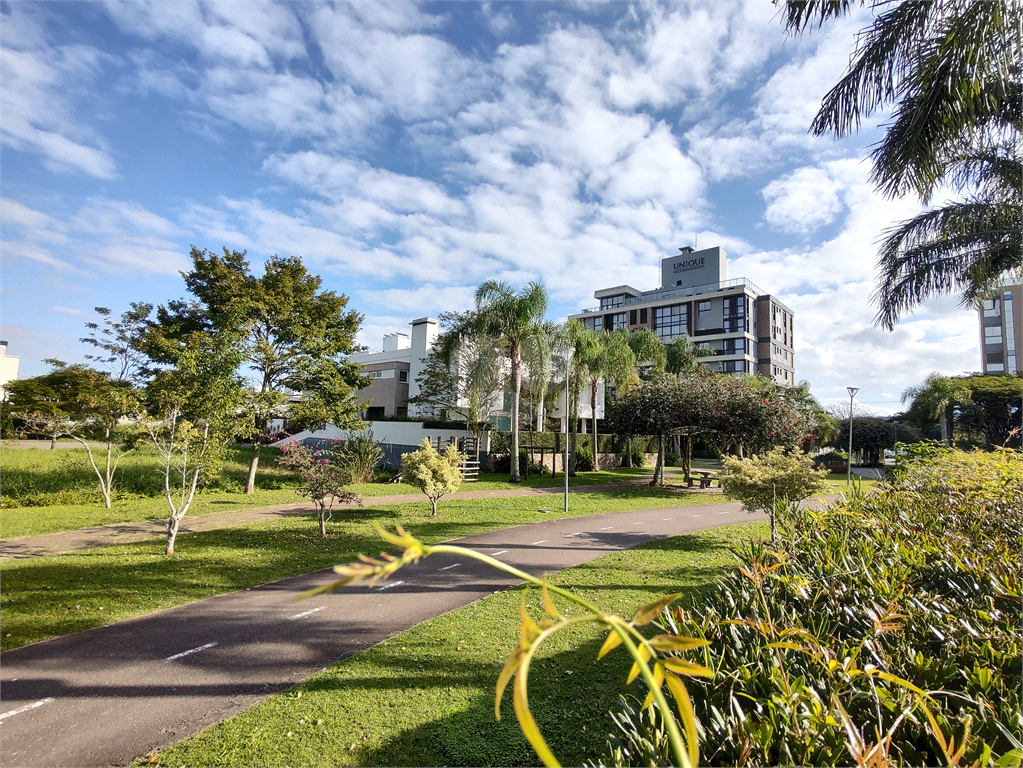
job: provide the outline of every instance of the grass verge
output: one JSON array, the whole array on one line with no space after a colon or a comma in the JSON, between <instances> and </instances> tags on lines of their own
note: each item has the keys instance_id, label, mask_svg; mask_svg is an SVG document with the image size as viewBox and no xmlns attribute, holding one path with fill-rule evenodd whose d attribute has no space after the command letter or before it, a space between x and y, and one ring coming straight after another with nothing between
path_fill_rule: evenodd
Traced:
<instances>
[{"instance_id":1,"label":"grass verge","mask_svg":"<svg viewBox=\"0 0 1023 768\"><path fill-rule=\"evenodd\" d=\"M165 497L155 496L146 498L122 498L107 510L102 503L94 501L42 506L5 507L0 518L0 539L56 532L115 523L167 519L168 509ZM199 515L215 512L226 512L299 502L305 498L297 492L289 475L272 465L266 468L267 477L259 482L270 487L258 487L252 495L242 493L244 477L237 482L236 490L218 490L218 486L198 493L188 515ZM560 487L564 481L560 474L552 480L550 475L532 476L520 484L509 484L507 475L483 474L479 482L463 484L461 491L507 490L552 487ZM634 469L618 469L613 471L581 473L570 479L570 486L607 484L650 474L652 470ZM352 490L366 498L406 494L421 497L421 490L407 484L367 483L350 486ZM44 460L31 465L40 470L52 465L58 467L60 456L51 456L49 452L35 449L20 449L22 454L44 454ZM71 449L58 452L65 455L78 454L74 461L84 460L84 452ZM28 461L38 457L29 455L11 461ZM6 477L8 463L5 456L3 468Z\"/></svg>"},{"instance_id":2,"label":"grass verge","mask_svg":"<svg viewBox=\"0 0 1023 768\"><path fill-rule=\"evenodd\" d=\"M551 514L537 514L546 500L533 497L517 497L500 499L441 501L440 513L435 519L428 501L376 507L368 506L336 514L328 529L332 537L323 540L317 535L315 515L290 518L248 526L179 535L176 555L163 556L164 542L157 540L100 548L70 555L5 561L0 566L0 609L4 618L0 650L113 622L122 619L353 560L358 552L379 552L382 545L372 526L374 520L391 527L398 522L430 544L499 528L564 517L559 504L549 504ZM687 495L669 489L643 488L572 494L569 516L722 501L722 496Z\"/></svg>"},{"instance_id":3,"label":"grass verge","mask_svg":"<svg viewBox=\"0 0 1023 768\"><path fill-rule=\"evenodd\" d=\"M151 765L369 766L536 765L539 760L518 729L507 691L500 723L494 719L494 684L501 668L518 637L518 589L480 601L420 625L339 664L296 687L161 753ZM531 709L553 752L566 765L580 765L602 753L612 726L608 715L622 693L642 695L641 682L624 685L630 662L620 648L599 662L595 658L604 636L591 624L556 634L538 652L530 674ZM767 525L759 522L728 526L653 543L601 558L555 575L551 580L611 612L629 616L638 607L668 592L681 591L695 598L736 563L730 549L738 540L767 535Z\"/></svg>"}]
</instances>

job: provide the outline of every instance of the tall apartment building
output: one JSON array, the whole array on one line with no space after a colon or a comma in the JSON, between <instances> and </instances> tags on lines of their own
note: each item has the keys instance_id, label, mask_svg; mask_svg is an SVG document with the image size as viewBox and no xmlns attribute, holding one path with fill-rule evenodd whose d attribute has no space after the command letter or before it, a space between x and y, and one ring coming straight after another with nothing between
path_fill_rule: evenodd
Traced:
<instances>
[{"instance_id":1,"label":"tall apartment building","mask_svg":"<svg viewBox=\"0 0 1023 768\"><path fill-rule=\"evenodd\" d=\"M1023 324L1014 316L1023 304L1023 285L1016 284L1002 286L995 295L985 301L979 311L981 358L983 374L1016 373L1020 370L1017 363L1017 349L1023 347Z\"/></svg>"},{"instance_id":2,"label":"tall apartment building","mask_svg":"<svg viewBox=\"0 0 1023 768\"><path fill-rule=\"evenodd\" d=\"M715 355L700 361L706 369L727 373L760 373L783 386L795 385L793 312L789 307L745 278L726 279L727 255L720 247L697 250L683 246L680 255L661 259L661 287L646 292L624 285L596 290L594 295L601 305L572 315L594 330L608 330L649 328L666 344L687 333L696 342L712 350Z\"/></svg>"}]
</instances>

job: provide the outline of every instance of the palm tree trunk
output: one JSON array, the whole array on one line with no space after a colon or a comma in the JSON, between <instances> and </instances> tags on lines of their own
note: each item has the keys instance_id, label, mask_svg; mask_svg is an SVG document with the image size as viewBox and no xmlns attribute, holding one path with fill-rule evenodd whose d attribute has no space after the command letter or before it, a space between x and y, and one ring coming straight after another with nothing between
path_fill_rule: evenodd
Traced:
<instances>
[{"instance_id":1,"label":"palm tree trunk","mask_svg":"<svg viewBox=\"0 0 1023 768\"><path fill-rule=\"evenodd\" d=\"M512 395L511 422L512 440L510 470L510 482L515 483L521 482L519 462L519 429L518 420L521 384L521 357L517 345L511 348L511 361Z\"/></svg>"},{"instance_id":2,"label":"palm tree trunk","mask_svg":"<svg viewBox=\"0 0 1023 768\"><path fill-rule=\"evenodd\" d=\"M593 438L593 449L594 471L599 471L598 442L598 433L596 409L596 405L598 386L597 382L591 383L591 411L593 430L592 428Z\"/></svg>"}]
</instances>

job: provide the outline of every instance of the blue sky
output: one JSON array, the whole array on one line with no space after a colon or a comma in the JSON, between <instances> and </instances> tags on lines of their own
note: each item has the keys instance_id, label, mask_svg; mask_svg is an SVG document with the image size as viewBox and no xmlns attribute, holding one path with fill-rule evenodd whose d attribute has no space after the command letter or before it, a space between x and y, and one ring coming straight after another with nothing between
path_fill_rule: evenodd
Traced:
<instances>
[{"instance_id":1,"label":"blue sky","mask_svg":"<svg viewBox=\"0 0 1023 768\"><path fill-rule=\"evenodd\" d=\"M884 228L921 210L916 199L886 200L871 190L866 156L886 116L874 116L859 135L840 141L806 133L822 97L843 73L866 12L799 39L786 36L775 6L765 0L659 3L265 3L251 2L26 3L0 0L2 53L2 332L25 377L45 372L44 357L78 361L87 350L78 340L96 305L121 313L131 301L161 302L182 296L189 247L246 249L257 266L270 254L297 255L366 317L359 341L372 347L416 317L469 306L475 285L494 276L518 286L535 279L548 286L556 318L595 304L593 290L626 282L642 290L658 287L660 259L684 245L721 245L729 253L728 277L747 277L795 309L797 373L823 401L842 401L847 383L861 386L860 398L884 413L898 409L899 392L934 370L951 375L979 368L977 322L953 297L930 301L891 333L872 327L876 240Z\"/></svg>"}]
</instances>

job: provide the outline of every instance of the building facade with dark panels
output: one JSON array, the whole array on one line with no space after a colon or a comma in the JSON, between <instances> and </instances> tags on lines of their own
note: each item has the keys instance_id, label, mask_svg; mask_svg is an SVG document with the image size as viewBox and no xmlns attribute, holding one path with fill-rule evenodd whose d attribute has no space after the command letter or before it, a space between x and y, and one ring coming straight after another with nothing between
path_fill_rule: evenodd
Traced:
<instances>
[{"instance_id":1,"label":"building facade with dark panels","mask_svg":"<svg viewBox=\"0 0 1023 768\"><path fill-rule=\"evenodd\" d=\"M796 383L794 361L794 322L792 310L774 296L765 292L745 278L726 279L727 254L720 247L698 250L681 247L680 255L663 258L661 288L642 292L626 284L593 292L600 306L571 315L594 330L650 329L666 344L684 335L712 350L715 356L702 359L701 364L707 369L727 373L759 373L782 385L791 386Z\"/></svg>"},{"instance_id":2,"label":"building facade with dark panels","mask_svg":"<svg viewBox=\"0 0 1023 768\"><path fill-rule=\"evenodd\" d=\"M979 310L981 360L983 374L1017 373L1019 369L1017 349L1023 348L1023 323L1021 323L1020 313L1023 306L1023 285L1017 284L1003 285L995 294L985 301Z\"/></svg>"}]
</instances>

